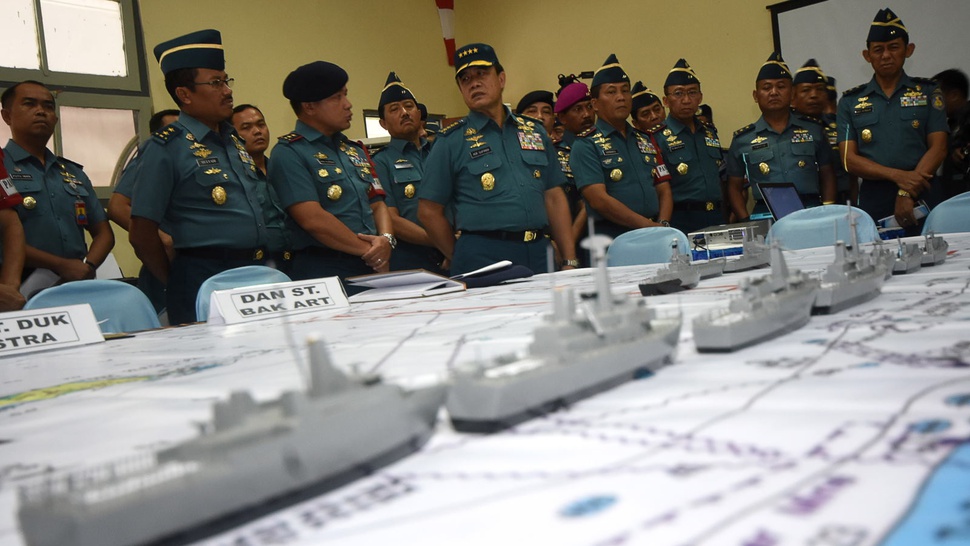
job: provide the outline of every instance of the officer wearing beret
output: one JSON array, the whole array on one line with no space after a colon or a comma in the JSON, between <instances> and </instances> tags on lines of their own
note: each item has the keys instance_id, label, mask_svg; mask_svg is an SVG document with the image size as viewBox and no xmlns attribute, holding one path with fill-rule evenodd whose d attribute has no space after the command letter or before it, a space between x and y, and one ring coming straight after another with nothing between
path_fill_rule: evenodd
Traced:
<instances>
[{"instance_id":1,"label":"officer wearing beret","mask_svg":"<svg viewBox=\"0 0 970 546\"><path fill-rule=\"evenodd\" d=\"M626 121L631 112L632 100L629 78L613 54L594 74L591 91L592 104L598 118L593 128L574 143L570 163L577 185L589 207L589 213L594 219L597 233L614 237L628 230L669 224L672 204L668 172L659 154L656 142L651 135L637 130Z\"/></svg>"},{"instance_id":2,"label":"officer wearing beret","mask_svg":"<svg viewBox=\"0 0 970 546\"><path fill-rule=\"evenodd\" d=\"M760 183L792 182L796 187L805 207L818 206L822 201L832 203L835 198L835 176L832 164L832 154L821 119L792 113L790 109L792 101L792 75L779 54L773 53L759 71L753 96L763 114L759 119L735 132L727 159L728 193L732 209L738 221L746 221L749 215L742 192L745 180L750 184L755 200L754 214L768 212L759 188Z\"/></svg>"},{"instance_id":3,"label":"officer wearing beret","mask_svg":"<svg viewBox=\"0 0 970 546\"><path fill-rule=\"evenodd\" d=\"M550 229L564 260L563 268L576 267L575 247L565 195L561 189L564 179L551 141L542 125L513 114L501 101L506 75L492 47L478 42L460 48L455 52L456 82L470 113L441 131L426 164L425 179L420 189L419 218L440 251L451 260L453 274L464 273L505 259L538 272L545 272L548 243L544 235ZM446 218L445 210L454 207L455 226ZM457 243L454 236L456 228L462 231Z\"/></svg>"},{"instance_id":4,"label":"officer wearing beret","mask_svg":"<svg viewBox=\"0 0 970 546\"><path fill-rule=\"evenodd\" d=\"M384 198L385 194L366 150L360 145L349 140L342 132L350 127L352 115L347 89L348 75L340 66L324 61L318 61L298 67L287 76L283 84L283 92L297 116L295 130L279 138L269 170L269 178L295 225L294 239L297 252L291 269L294 280L332 276L345 277L388 271L392 250L397 244Z\"/></svg>"},{"instance_id":5,"label":"officer wearing beret","mask_svg":"<svg viewBox=\"0 0 970 546\"><path fill-rule=\"evenodd\" d=\"M543 90L537 90L528 93L520 99L515 111L516 114L527 116L533 119L541 121L549 136L553 139L555 119L554 109L555 101L552 92Z\"/></svg>"},{"instance_id":6,"label":"officer wearing beret","mask_svg":"<svg viewBox=\"0 0 970 546\"><path fill-rule=\"evenodd\" d=\"M673 211L670 222L675 227L686 233L724 222L720 168L723 161L721 146L715 126L698 118L695 114L703 100L700 83L695 72L684 59L679 59L668 75L664 83L664 103L669 112L665 123L653 128L651 132L658 142L664 161L670 170L673 199Z\"/></svg>"},{"instance_id":7,"label":"officer wearing beret","mask_svg":"<svg viewBox=\"0 0 970 546\"><path fill-rule=\"evenodd\" d=\"M822 120L825 134L832 149L833 167L835 172L837 189L835 203L844 204L848 202L855 203L857 198L858 180L847 173L838 158L837 126L835 112L835 102L831 100L831 111L829 107L829 79L821 70L815 59L809 59L802 67L795 72L793 79L793 87L792 108L796 113ZM831 88L834 92L834 83Z\"/></svg>"},{"instance_id":8,"label":"officer wearing beret","mask_svg":"<svg viewBox=\"0 0 970 546\"><path fill-rule=\"evenodd\" d=\"M373 156L378 175L387 193L386 202L398 244L392 256L391 270L422 269L439 272L443 258L418 220L418 190L424 177L424 165L432 145L421 135L422 129L421 114L414 96L395 73L390 72L380 96L378 110L381 125L391 136L390 143Z\"/></svg>"},{"instance_id":9,"label":"officer wearing beret","mask_svg":"<svg viewBox=\"0 0 970 546\"><path fill-rule=\"evenodd\" d=\"M575 75L567 76L560 74L559 79L560 87L554 107L556 118L562 128L562 137L555 144L560 166L566 178L566 182L563 188L566 194L572 221L573 240L580 241L587 232L587 212L569 163L572 147L578 135L590 129L596 121L596 114L592 107L592 99L587 85L579 81ZM579 257L582 266L588 265L588 253L580 252Z\"/></svg>"},{"instance_id":10,"label":"officer wearing beret","mask_svg":"<svg viewBox=\"0 0 970 546\"><path fill-rule=\"evenodd\" d=\"M912 234L919 233L918 223L913 213L915 200L926 199L932 205L941 187L933 177L946 155L947 131L943 97L936 83L931 80L908 76L903 69L905 59L912 55L915 48L901 19L888 8L879 11L870 27L863 56L873 67L874 77L867 83L846 91L839 103L837 117L840 152L847 171L861 177L859 206L877 220L894 214L898 224Z\"/></svg>"},{"instance_id":11,"label":"officer wearing beret","mask_svg":"<svg viewBox=\"0 0 970 546\"><path fill-rule=\"evenodd\" d=\"M19 291L24 263L26 242L22 225L14 208L22 202L23 198L16 189L3 164L3 154L0 150L0 247L2 251L0 269L0 312L17 310L22 308L27 301Z\"/></svg>"},{"instance_id":12,"label":"officer wearing beret","mask_svg":"<svg viewBox=\"0 0 970 546\"><path fill-rule=\"evenodd\" d=\"M94 278L96 268L104 261L114 244L114 238L103 207L99 202L90 181L79 164L53 154L47 147L58 119L53 95L42 83L26 80L9 88L0 97L3 119L10 127L12 137L4 149L4 165L23 200L16 208L26 237L25 275L35 268L44 268L54 271L62 282ZM89 249L85 240L85 229L93 238Z\"/></svg>"},{"instance_id":13,"label":"officer wearing beret","mask_svg":"<svg viewBox=\"0 0 970 546\"><path fill-rule=\"evenodd\" d=\"M222 271L247 265L263 265L266 260L267 229L258 196L256 167L232 125L227 121L232 115L232 80L226 75L224 54L219 31L209 29L195 32L161 43L153 49L165 77L166 88L181 111L177 121L153 133L139 157L133 192L129 238L136 253L153 275L167 285L166 298L169 319L172 324L196 321L195 305L198 289L206 279ZM158 230L163 222L172 238L175 256L170 264Z\"/></svg>"},{"instance_id":14,"label":"officer wearing beret","mask_svg":"<svg viewBox=\"0 0 970 546\"><path fill-rule=\"evenodd\" d=\"M642 81L637 81L631 90L632 96L632 122L634 127L643 132L647 132L651 129L661 124L666 117L666 111L660 97L642 83Z\"/></svg>"}]
</instances>

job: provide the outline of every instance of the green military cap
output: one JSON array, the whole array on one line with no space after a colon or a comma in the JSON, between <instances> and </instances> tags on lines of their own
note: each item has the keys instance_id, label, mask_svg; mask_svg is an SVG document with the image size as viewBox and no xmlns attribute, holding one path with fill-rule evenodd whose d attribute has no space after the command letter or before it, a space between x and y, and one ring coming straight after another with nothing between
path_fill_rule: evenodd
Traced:
<instances>
[{"instance_id":1,"label":"green military cap","mask_svg":"<svg viewBox=\"0 0 970 546\"><path fill-rule=\"evenodd\" d=\"M773 52L765 63L761 67L757 76L756 81L771 79L792 79L791 72L779 53Z\"/></svg>"},{"instance_id":2,"label":"green military cap","mask_svg":"<svg viewBox=\"0 0 970 546\"><path fill-rule=\"evenodd\" d=\"M685 59L681 57L670 71L664 83L664 87L675 85L685 85L697 83L701 84L695 73Z\"/></svg>"},{"instance_id":3,"label":"green military cap","mask_svg":"<svg viewBox=\"0 0 970 546\"><path fill-rule=\"evenodd\" d=\"M457 49L454 55L454 64L456 68L456 77L463 69L475 66L490 67L499 64L497 56L494 50L490 45L481 43L472 43Z\"/></svg>"},{"instance_id":4,"label":"green military cap","mask_svg":"<svg viewBox=\"0 0 970 546\"><path fill-rule=\"evenodd\" d=\"M594 74L591 87L595 87L598 85L609 83L629 83L629 77L619 63L615 54L611 54L604 63Z\"/></svg>"},{"instance_id":5,"label":"green military cap","mask_svg":"<svg viewBox=\"0 0 970 546\"><path fill-rule=\"evenodd\" d=\"M907 42L909 41L908 32L900 18L888 8L879 10L870 26L867 38L867 42L887 42L898 38L902 38Z\"/></svg>"},{"instance_id":6,"label":"green military cap","mask_svg":"<svg viewBox=\"0 0 970 546\"><path fill-rule=\"evenodd\" d=\"M642 83L642 81L637 81L632 88L632 111L634 115L641 108L649 106L656 102L660 101L659 97Z\"/></svg>"},{"instance_id":7,"label":"green military cap","mask_svg":"<svg viewBox=\"0 0 970 546\"><path fill-rule=\"evenodd\" d=\"M225 58L220 32L213 29L207 29L190 33L159 44L153 50L156 59L160 65L162 72L166 74L172 71L183 68L203 68L223 71L225 67Z\"/></svg>"},{"instance_id":8,"label":"green military cap","mask_svg":"<svg viewBox=\"0 0 970 546\"><path fill-rule=\"evenodd\" d=\"M815 59L809 59L801 68L796 71L793 81L794 84L804 84L827 83L827 79Z\"/></svg>"},{"instance_id":9,"label":"green military cap","mask_svg":"<svg viewBox=\"0 0 970 546\"><path fill-rule=\"evenodd\" d=\"M389 103L401 101L409 99L416 101L415 97L409 89L405 87L399 77L392 70L388 76L379 99L378 111L382 111L384 106Z\"/></svg>"}]
</instances>

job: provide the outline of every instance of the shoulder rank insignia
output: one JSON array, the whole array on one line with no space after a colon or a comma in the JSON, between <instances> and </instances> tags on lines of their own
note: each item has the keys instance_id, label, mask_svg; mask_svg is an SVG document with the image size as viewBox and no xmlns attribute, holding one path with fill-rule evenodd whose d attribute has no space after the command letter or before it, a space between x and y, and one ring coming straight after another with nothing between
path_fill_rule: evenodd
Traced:
<instances>
[{"instance_id":1,"label":"shoulder rank insignia","mask_svg":"<svg viewBox=\"0 0 970 546\"><path fill-rule=\"evenodd\" d=\"M855 94L861 91L868 84L862 84L845 91L842 96L847 96Z\"/></svg>"},{"instance_id":2,"label":"shoulder rank insignia","mask_svg":"<svg viewBox=\"0 0 970 546\"><path fill-rule=\"evenodd\" d=\"M182 133L182 129L175 125L168 125L152 133L152 137L157 141L164 143L171 142L174 138Z\"/></svg>"},{"instance_id":3,"label":"shoulder rank insignia","mask_svg":"<svg viewBox=\"0 0 970 546\"><path fill-rule=\"evenodd\" d=\"M665 123L661 123L657 125L648 129L647 132L653 135L659 133L665 129L666 127Z\"/></svg>"},{"instance_id":4,"label":"shoulder rank insignia","mask_svg":"<svg viewBox=\"0 0 970 546\"><path fill-rule=\"evenodd\" d=\"M930 78L916 77L911 77L912 80L918 83L933 85L935 85L939 83L935 80Z\"/></svg>"},{"instance_id":5,"label":"shoulder rank insignia","mask_svg":"<svg viewBox=\"0 0 970 546\"><path fill-rule=\"evenodd\" d=\"M452 132L457 128L467 123L467 118L461 118L459 120L444 128L439 132L439 136L446 136Z\"/></svg>"},{"instance_id":6,"label":"shoulder rank insignia","mask_svg":"<svg viewBox=\"0 0 970 546\"><path fill-rule=\"evenodd\" d=\"M72 165L80 169L83 169L83 165L61 156L57 156L59 160ZM63 165L62 168L64 168Z\"/></svg>"},{"instance_id":7,"label":"shoulder rank insignia","mask_svg":"<svg viewBox=\"0 0 970 546\"><path fill-rule=\"evenodd\" d=\"M598 128L594 125L587 129L588 130L583 131L576 136L581 137L585 138L593 136L599 134Z\"/></svg>"},{"instance_id":8,"label":"shoulder rank insignia","mask_svg":"<svg viewBox=\"0 0 970 546\"><path fill-rule=\"evenodd\" d=\"M295 132L292 132L281 136L277 138L280 143L291 143L300 140L304 138L303 136Z\"/></svg>"},{"instance_id":9,"label":"shoulder rank insignia","mask_svg":"<svg viewBox=\"0 0 970 546\"><path fill-rule=\"evenodd\" d=\"M808 122L816 124L825 128L826 124L822 119L809 115L805 114L799 114L799 118Z\"/></svg>"},{"instance_id":10,"label":"shoulder rank insignia","mask_svg":"<svg viewBox=\"0 0 970 546\"><path fill-rule=\"evenodd\" d=\"M756 124L752 123L751 123L737 130L733 133L733 137L735 138L748 132L754 128Z\"/></svg>"},{"instance_id":11,"label":"shoulder rank insignia","mask_svg":"<svg viewBox=\"0 0 970 546\"><path fill-rule=\"evenodd\" d=\"M695 118L699 123L705 127L710 129L716 132L716 128L714 124L699 118Z\"/></svg>"}]
</instances>

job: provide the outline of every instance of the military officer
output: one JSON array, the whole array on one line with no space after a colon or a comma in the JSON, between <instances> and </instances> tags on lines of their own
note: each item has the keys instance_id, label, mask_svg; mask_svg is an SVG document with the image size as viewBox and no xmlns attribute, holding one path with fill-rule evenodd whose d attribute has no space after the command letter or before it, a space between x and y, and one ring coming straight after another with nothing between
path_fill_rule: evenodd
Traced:
<instances>
[{"instance_id":1,"label":"military officer","mask_svg":"<svg viewBox=\"0 0 970 546\"><path fill-rule=\"evenodd\" d=\"M549 228L563 258L562 268L572 268L577 264L566 199L561 187L565 181L551 141L542 125L513 114L502 102L506 75L492 47L486 44L477 43L464 46L455 52L456 82L470 112L467 116L441 131L426 164L425 177L419 192L419 219L438 248L451 261L453 274L464 273L504 259L538 272L546 272L548 243L544 235ZM455 226L446 218L445 212L451 206L455 211ZM461 231L461 237L455 242L455 228Z\"/></svg>"},{"instance_id":2,"label":"military officer","mask_svg":"<svg viewBox=\"0 0 970 546\"><path fill-rule=\"evenodd\" d=\"M700 83L695 72L684 59L679 59L666 78L664 85L664 104L669 112L664 124L654 127L651 132L658 142L664 161L670 170L673 201L673 211L670 222L674 226L687 234L705 227L722 223L725 219L722 210L722 188L720 170L723 160L721 146L715 126L700 119L695 115L703 99Z\"/></svg>"},{"instance_id":3,"label":"military officer","mask_svg":"<svg viewBox=\"0 0 970 546\"><path fill-rule=\"evenodd\" d=\"M588 86L573 75L566 76L560 75L559 79L560 87L554 107L556 118L562 127L562 137L555 144L560 166L566 178L566 182L563 188L566 194L572 221L572 233L575 241L579 241L585 236L587 229L587 215L586 208L578 189L569 163L572 147L579 133L583 133L594 125L596 117L592 104ZM581 265L588 266L588 253L578 252Z\"/></svg>"},{"instance_id":4,"label":"military officer","mask_svg":"<svg viewBox=\"0 0 970 546\"><path fill-rule=\"evenodd\" d=\"M937 85L932 80L910 77L903 69L905 59L911 56L915 48L901 19L888 8L879 11L870 27L863 56L873 67L874 74L870 82L846 91L839 103L837 117L840 152L847 171L861 177L859 206L877 220L890 216L911 233L918 233L918 224L913 212L915 201L926 198L932 206L941 187L933 177L946 155L947 131L943 97Z\"/></svg>"},{"instance_id":5,"label":"military officer","mask_svg":"<svg viewBox=\"0 0 970 546\"><path fill-rule=\"evenodd\" d=\"M294 223L294 239L297 250L292 269L292 277L298 280L336 275L342 279L351 276L388 271L392 250L397 243L384 199L385 194L365 148L349 140L342 132L350 127L352 115L347 89L348 75L340 66L324 61L316 61L296 68L284 80L283 91L297 117L294 131L279 138L269 170L269 179Z\"/></svg>"},{"instance_id":6,"label":"military officer","mask_svg":"<svg viewBox=\"0 0 970 546\"><path fill-rule=\"evenodd\" d=\"M47 146L58 120L53 94L40 82L26 81L9 87L0 97L3 119L10 127L12 137L4 149L4 165L23 200L16 208L26 237L25 274L38 267L54 271L62 282L94 278L96 269L105 259L114 245L114 238L103 207L99 202L90 181L79 164L53 154ZM85 243L85 230L93 237L90 247Z\"/></svg>"},{"instance_id":7,"label":"military officer","mask_svg":"<svg viewBox=\"0 0 970 546\"><path fill-rule=\"evenodd\" d=\"M858 182L857 178L847 173L838 158L837 125L833 101L831 112L829 108L829 80L819 67L815 59L810 59L793 75L793 86L792 109L799 114L821 119L824 125L825 135L832 149L833 167L835 171L837 190L835 202L841 204L848 202L855 203L858 193Z\"/></svg>"},{"instance_id":8,"label":"military officer","mask_svg":"<svg viewBox=\"0 0 970 546\"><path fill-rule=\"evenodd\" d=\"M528 93L520 99L515 111L516 114L527 116L542 122L543 127L551 139L554 132L555 116L554 112L555 100L552 92L543 90L537 90Z\"/></svg>"},{"instance_id":9,"label":"military officer","mask_svg":"<svg viewBox=\"0 0 970 546\"><path fill-rule=\"evenodd\" d=\"M746 221L749 215L742 191L746 178L756 201L753 213L767 213L768 209L761 195L759 184L773 182L792 182L796 187L805 207L817 206L822 202L833 203L835 198L835 176L832 164L832 153L820 119L794 113L789 109L792 102L792 75L779 54L773 53L759 70L753 95L762 113L759 119L735 132L727 158L728 194L732 209L738 221Z\"/></svg>"},{"instance_id":10,"label":"military officer","mask_svg":"<svg viewBox=\"0 0 970 546\"><path fill-rule=\"evenodd\" d=\"M292 257L290 235L286 223L286 216L275 190L268 182L267 177L269 157L266 153L270 139L270 133L263 114L259 108L251 104L243 104L234 107L231 122L239 135L245 142L245 148L256 167L258 196L267 228L267 264L288 274L292 263Z\"/></svg>"},{"instance_id":11,"label":"military officer","mask_svg":"<svg viewBox=\"0 0 970 546\"><path fill-rule=\"evenodd\" d=\"M19 290L25 258L25 237L22 225L14 208L22 202L23 198L16 189L3 164L3 154L0 150L0 245L2 249L0 269L0 312L20 310L27 302Z\"/></svg>"},{"instance_id":12,"label":"military officer","mask_svg":"<svg viewBox=\"0 0 970 546\"><path fill-rule=\"evenodd\" d=\"M598 118L593 128L575 142L571 156L570 163L577 185L589 207L589 213L594 219L596 232L613 237L628 230L669 224L672 203L668 173L652 136L637 130L626 121L631 112L632 104L630 80L615 56L611 54L603 65L594 74L591 91L592 104Z\"/></svg>"},{"instance_id":13,"label":"military officer","mask_svg":"<svg viewBox=\"0 0 970 546\"><path fill-rule=\"evenodd\" d=\"M632 88L632 122L634 127L643 132L647 132L651 129L661 124L666 117L666 111L660 97L642 83L642 81L637 81Z\"/></svg>"},{"instance_id":14,"label":"military officer","mask_svg":"<svg viewBox=\"0 0 970 546\"><path fill-rule=\"evenodd\" d=\"M233 109L231 85L233 81L225 72L225 61L220 32L207 28L156 45L154 54L165 76L166 88L181 111L177 121L155 132L140 154L133 189L129 239L136 253L150 271L167 286L166 301L170 323L175 324L196 320L196 297L201 284L211 276L226 270L246 265L262 265L266 260L267 230L258 196L256 167L232 125L228 123ZM172 237L175 255L170 264L158 230L163 222Z\"/></svg>"},{"instance_id":15,"label":"military officer","mask_svg":"<svg viewBox=\"0 0 970 546\"><path fill-rule=\"evenodd\" d=\"M387 193L386 203L398 243L391 260L391 270L416 269L425 269L429 271L440 271L443 259L417 218L418 200L418 189L424 176L424 165L431 148L431 143L421 136L423 126L415 97L395 73L391 71L379 98L378 111L381 125L391 136L390 143L373 156L378 175Z\"/></svg>"}]
</instances>

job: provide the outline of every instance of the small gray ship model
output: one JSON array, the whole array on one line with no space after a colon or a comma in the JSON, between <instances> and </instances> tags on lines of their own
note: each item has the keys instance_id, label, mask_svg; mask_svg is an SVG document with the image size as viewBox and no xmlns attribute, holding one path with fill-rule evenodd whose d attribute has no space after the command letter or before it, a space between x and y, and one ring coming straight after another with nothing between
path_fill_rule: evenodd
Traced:
<instances>
[{"instance_id":1,"label":"small gray ship model","mask_svg":"<svg viewBox=\"0 0 970 546\"><path fill-rule=\"evenodd\" d=\"M765 277L742 280L740 296L731 299L727 309L721 309L695 318L693 322L693 334L697 350L701 352L724 352L736 350L798 329L808 322L820 283L818 280L796 270L789 272L779 245L775 241L771 247L771 273Z\"/></svg>"},{"instance_id":2,"label":"small gray ship model","mask_svg":"<svg viewBox=\"0 0 970 546\"><path fill-rule=\"evenodd\" d=\"M406 392L399 387L345 375L332 366L322 341L311 341L309 390L284 392L276 401L257 403L248 392L234 392L228 400L214 403L212 421L200 436L151 455L73 473L19 489L19 519L28 546L119 546L150 543L179 543L195 540L234 524L264 513L267 506L279 508L300 499L300 491L317 494L345 483L417 450L430 437L446 389L441 385Z\"/></svg>"},{"instance_id":3,"label":"small gray ship model","mask_svg":"<svg viewBox=\"0 0 970 546\"><path fill-rule=\"evenodd\" d=\"M742 242L742 254L736 258L732 258L727 260L724 267L723 272L728 273L763 267L770 264L771 254L769 247L765 244L764 237L760 235L752 237L750 233L746 229L745 236Z\"/></svg>"},{"instance_id":4,"label":"small gray ship model","mask_svg":"<svg viewBox=\"0 0 970 546\"><path fill-rule=\"evenodd\" d=\"M681 325L681 317L660 320L641 298L615 300L610 290L605 261L605 248L611 239L603 236L591 236L583 245L592 248L598 263L595 274L596 290L595 299L585 300L577 307L572 289L553 290L553 310L536 329L527 356L500 358L486 364L476 363L454 369L446 406L455 430L468 432L494 432L549 412L635 378L646 371L651 371L674 361Z\"/></svg>"},{"instance_id":5,"label":"small gray ship model","mask_svg":"<svg viewBox=\"0 0 970 546\"><path fill-rule=\"evenodd\" d=\"M940 236L931 233L925 234L925 240L921 262L922 266L929 266L941 264L945 261L948 250L948 243Z\"/></svg>"},{"instance_id":6,"label":"small gray ship model","mask_svg":"<svg viewBox=\"0 0 970 546\"><path fill-rule=\"evenodd\" d=\"M912 272L921 268L923 256L923 252L917 243L903 243L901 237L898 240L898 247L892 269L892 274L903 274Z\"/></svg>"},{"instance_id":7,"label":"small gray ship model","mask_svg":"<svg viewBox=\"0 0 970 546\"><path fill-rule=\"evenodd\" d=\"M679 251L679 245L676 237L671 244L672 251L671 260L669 264L661 268L652 276L639 283L639 290L643 296L649 296L673 293L692 288L696 286L700 279L700 270L691 266L690 256Z\"/></svg>"},{"instance_id":8,"label":"small gray ship model","mask_svg":"<svg viewBox=\"0 0 970 546\"><path fill-rule=\"evenodd\" d=\"M818 314L835 313L873 298L878 295L888 275L888 261L880 248L874 249L868 253L861 252L858 242L855 218L850 217L850 226L851 246L847 247L843 241L835 242L835 258L833 263L827 266L821 277L821 283L811 312Z\"/></svg>"}]
</instances>

